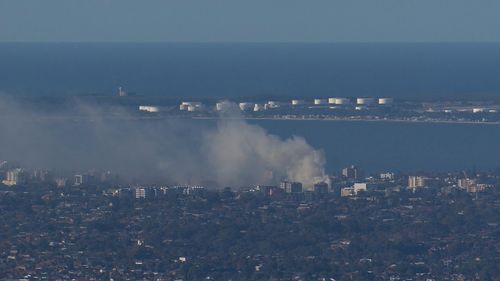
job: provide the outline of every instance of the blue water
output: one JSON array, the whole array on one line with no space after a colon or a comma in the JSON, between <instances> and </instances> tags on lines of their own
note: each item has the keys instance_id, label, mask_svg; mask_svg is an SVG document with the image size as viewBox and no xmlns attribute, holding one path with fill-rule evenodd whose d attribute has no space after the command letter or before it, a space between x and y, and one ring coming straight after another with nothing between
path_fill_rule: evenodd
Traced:
<instances>
[{"instance_id":1,"label":"blue water","mask_svg":"<svg viewBox=\"0 0 500 281\"><path fill-rule=\"evenodd\" d=\"M500 44L297 44L100 44L78 43L2 43L0 47L0 91L10 94L37 95L102 94L113 94L118 86L124 86L127 90L147 95L160 95L172 97L212 97L269 96L351 96L438 97L457 97L464 96L500 98Z\"/></svg>"},{"instance_id":2,"label":"blue water","mask_svg":"<svg viewBox=\"0 0 500 281\"><path fill-rule=\"evenodd\" d=\"M265 128L270 132L285 138L295 135L304 137L313 147L323 149L327 160L327 168L329 172L337 172L343 167L353 164L357 165L367 172L394 171L414 172L423 171L447 171L473 168L482 169L491 169L500 168L500 125L462 124L416 123L376 122L330 121L308 121L260 120L252 122Z\"/></svg>"},{"instance_id":3,"label":"blue water","mask_svg":"<svg viewBox=\"0 0 500 281\"><path fill-rule=\"evenodd\" d=\"M95 94L114 95L118 86L145 95L159 95L169 97L218 97L235 98L245 96L305 97L328 96L392 96L398 98L418 98L429 99L443 97L450 99L466 97L500 100L500 44L105 44L5 44L0 44L0 93L37 96ZM469 168L496 168L500 166L500 126L451 124L300 121L252 121L283 137L294 135L304 136L311 145L324 151L328 162L328 171L333 172L347 165L356 164L368 171L393 170L397 171L446 170Z\"/></svg>"}]
</instances>

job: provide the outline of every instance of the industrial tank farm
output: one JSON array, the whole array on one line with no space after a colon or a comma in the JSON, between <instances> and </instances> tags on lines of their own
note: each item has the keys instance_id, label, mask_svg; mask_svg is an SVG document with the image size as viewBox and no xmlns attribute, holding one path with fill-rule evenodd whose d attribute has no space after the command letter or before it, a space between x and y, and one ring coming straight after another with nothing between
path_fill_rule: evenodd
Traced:
<instances>
[{"instance_id":1,"label":"industrial tank farm","mask_svg":"<svg viewBox=\"0 0 500 281\"><path fill-rule=\"evenodd\" d=\"M392 98L379 98L378 100L378 104L381 105L392 105L394 103L394 99Z\"/></svg>"},{"instance_id":2,"label":"industrial tank farm","mask_svg":"<svg viewBox=\"0 0 500 281\"><path fill-rule=\"evenodd\" d=\"M375 102L375 98L357 98L356 100L356 104L359 105L365 105L363 106L373 105Z\"/></svg>"}]
</instances>

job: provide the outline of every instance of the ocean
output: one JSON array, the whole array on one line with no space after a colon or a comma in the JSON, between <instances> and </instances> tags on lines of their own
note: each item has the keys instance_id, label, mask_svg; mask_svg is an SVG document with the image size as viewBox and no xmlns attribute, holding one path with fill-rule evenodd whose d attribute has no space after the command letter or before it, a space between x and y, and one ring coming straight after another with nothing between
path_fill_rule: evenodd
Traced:
<instances>
[{"instance_id":1,"label":"ocean","mask_svg":"<svg viewBox=\"0 0 500 281\"><path fill-rule=\"evenodd\" d=\"M500 44L347 44L102 44L80 43L1 43L0 48L0 94L21 96L114 95L119 86L139 95L162 96L176 98L227 98L236 100L252 97L288 99L292 97L306 98L340 96L385 96L400 99L477 99L500 100ZM323 150L327 159L327 168L330 173L350 164L356 164L367 172L390 171L441 171L470 168L490 169L500 167L500 125L374 122L306 121L254 120L250 121L283 138L295 135L303 137L314 147Z\"/></svg>"},{"instance_id":2,"label":"ocean","mask_svg":"<svg viewBox=\"0 0 500 281\"><path fill-rule=\"evenodd\" d=\"M400 98L455 98L464 97L500 99L500 43L453 43L435 44L413 43L395 43L359 44L351 43L329 44L207 44L160 43L152 44L46 43L0 43L0 92L19 95L59 95L114 94L119 86L137 94L176 97L275 97L384 96Z\"/></svg>"},{"instance_id":3,"label":"ocean","mask_svg":"<svg viewBox=\"0 0 500 281\"><path fill-rule=\"evenodd\" d=\"M298 136L304 137L312 147L323 150L327 160L326 168L329 173L337 173L343 168L352 164L356 165L366 172L371 173L389 171L411 172L432 171L442 172L466 169L493 169L500 168L500 125L474 124L423 123L351 121L320 121L298 120L257 120L252 122L283 138Z\"/></svg>"}]
</instances>

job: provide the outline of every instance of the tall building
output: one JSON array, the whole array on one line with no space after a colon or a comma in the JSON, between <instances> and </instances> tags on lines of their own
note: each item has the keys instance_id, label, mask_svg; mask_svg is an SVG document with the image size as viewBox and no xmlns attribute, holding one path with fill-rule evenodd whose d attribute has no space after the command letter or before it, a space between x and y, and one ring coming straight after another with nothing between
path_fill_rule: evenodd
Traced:
<instances>
[{"instance_id":1,"label":"tall building","mask_svg":"<svg viewBox=\"0 0 500 281\"><path fill-rule=\"evenodd\" d=\"M85 174L79 174L74 176L74 186L86 185L90 184L95 183L95 178L93 175Z\"/></svg>"},{"instance_id":2,"label":"tall building","mask_svg":"<svg viewBox=\"0 0 500 281\"><path fill-rule=\"evenodd\" d=\"M426 185L426 181L425 177L419 176L409 176L408 179L408 187L411 189L420 188L425 186Z\"/></svg>"},{"instance_id":3,"label":"tall building","mask_svg":"<svg viewBox=\"0 0 500 281\"><path fill-rule=\"evenodd\" d=\"M47 182L51 180L51 176L50 172L46 170L36 169L35 171L34 169L32 176L32 180L38 181L41 182Z\"/></svg>"},{"instance_id":4,"label":"tall building","mask_svg":"<svg viewBox=\"0 0 500 281\"><path fill-rule=\"evenodd\" d=\"M328 183L322 182L314 184L314 192L318 194L325 194L329 192L329 188Z\"/></svg>"},{"instance_id":5,"label":"tall building","mask_svg":"<svg viewBox=\"0 0 500 281\"><path fill-rule=\"evenodd\" d=\"M65 187L66 185L67 179L65 178L57 178L53 181L55 181L57 187Z\"/></svg>"},{"instance_id":6,"label":"tall building","mask_svg":"<svg viewBox=\"0 0 500 281\"><path fill-rule=\"evenodd\" d=\"M366 192L368 190L367 185L367 183L356 183L353 185L354 193L357 194L360 192Z\"/></svg>"},{"instance_id":7,"label":"tall building","mask_svg":"<svg viewBox=\"0 0 500 281\"><path fill-rule=\"evenodd\" d=\"M298 182L296 182L282 181L280 184L280 188L284 190L287 193L301 193L302 191L302 183Z\"/></svg>"},{"instance_id":8,"label":"tall building","mask_svg":"<svg viewBox=\"0 0 500 281\"><path fill-rule=\"evenodd\" d=\"M148 189L144 188L136 188L135 191L135 198L138 199L144 199L150 196L149 192L150 193Z\"/></svg>"},{"instance_id":9,"label":"tall building","mask_svg":"<svg viewBox=\"0 0 500 281\"><path fill-rule=\"evenodd\" d=\"M74 185L77 186L82 185L84 182L84 175L75 175L74 178Z\"/></svg>"},{"instance_id":10,"label":"tall building","mask_svg":"<svg viewBox=\"0 0 500 281\"><path fill-rule=\"evenodd\" d=\"M466 189L476 184L476 180L474 179L466 178L462 178L464 179L458 179L458 187L465 189Z\"/></svg>"},{"instance_id":11,"label":"tall building","mask_svg":"<svg viewBox=\"0 0 500 281\"><path fill-rule=\"evenodd\" d=\"M356 166L352 165L349 167L343 168L342 171L342 175L344 178L351 179L357 179L360 177L360 173L358 168Z\"/></svg>"},{"instance_id":12,"label":"tall building","mask_svg":"<svg viewBox=\"0 0 500 281\"><path fill-rule=\"evenodd\" d=\"M341 188L341 197L346 197L353 196L355 195L354 188L352 187L343 187L345 188Z\"/></svg>"},{"instance_id":13,"label":"tall building","mask_svg":"<svg viewBox=\"0 0 500 281\"><path fill-rule=\"evenodd\" d=\"M272 194L272 190L278 187L272 186L262 185L258 185L256 189L260 192L266 196L270 196Z\"/></svg>"},{"instance_id":14,"label":"tall building","mask_svg":"<svg viewBox=\"0 0 500 281\"><path fill-rule=\"evenodd\" d=\"M5 185L10 186L11 186L23 184L27 182L27 176L24 170L20 168L15 168L17 169L8 170L6 173L6 179L1 182Z\"/></svg>"},{"instance_id":15,"label":"tall building","mask_svg":"<svg viewBox=\"0 0 500 281\"><path fill-rule=\"evenodd\" d=\"M381 173L380 175L380 179L385 180L394 180L395 178L395 174L391 172L387 172L385 173Z\"/></svg>"},{"instance_id":16,"label":"tall building","mask_svg":"<svg viewBox=\"0 0 500 281\"><path fill-rule=\"evenodd\" d=\"M122 87L119 87L118 90L118 96L122 97L126 97L127 96L127 92L122 89Z\"/></svg>"}]
</instances>

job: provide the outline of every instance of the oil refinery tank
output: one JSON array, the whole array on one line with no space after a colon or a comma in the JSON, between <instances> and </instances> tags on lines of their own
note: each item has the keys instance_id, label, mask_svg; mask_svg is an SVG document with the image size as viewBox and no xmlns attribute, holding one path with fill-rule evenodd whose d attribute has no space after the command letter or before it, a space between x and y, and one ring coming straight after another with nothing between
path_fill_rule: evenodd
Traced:
<instances>
[{"instance_id":1,"label":"oil refinery tank","mask_svg":"<svg viewBox=\"0 0 500 281\"><path fill-rule=\"evenodd\" d=\"M261 111L265 109L264 105L260 104L255 104L253 110L255 112Z\"/></svg>"},{"instance_id":2,"label":"oil refinery tank","mask_svg":"<svg viewBox=\"0 0 500 281\"><path fill-rule=\"evenodd\" d=\"M151 113L155 113L160 112L160 111L159 107L155 106L152 106L143 105L139 106L139 111Z\"/></svg>"},{"instance_id":3,"label":"oil refinery tank","mask_svg":"<svg viewBox=\"0 0 500 281\"><path fill-rule=\"evenodd\" d=\"M306 104L305 103L305 102L306 101L302 100L295 99L291 101L291 104L295 106L302 105Z\"/></svg>"},{"instance_id":4,"label":"oil refinery tank","mask_svg":"<svg viewBox=\"0 0 500 281\"><path fill-rule=\"evenodd\" d=\"M236 105L230 102L226 101L221 101L223 102L217 102L216 105L216 110L219 111L225 111L231 109L231 108L236 106Z\"/></svg>"},{"instance_id":5,"label":"oil refinery tank","mask_svg":"<svg viewBox=\"0 0 500 281\"><path fill-rule=\"evenodd\" d=\"M194 105L188 105L187 110L187 111L192 112L198 111L199 109L200 108Z\"/></svg>"},{"instance_id":6,"label":"oil refinery tank","mask_svg":"<svg viewBox=\"0 0 500 281\"><path fill-rule=\"evenodd\" d=\"M350 99L346 98L335 98L335 104L338 105L345 105L350 104Z\"/></svg>"},{"instance_id":7,"label":"oil refinery tank","mask_svg":"<svg viewBox=\"0 0 500 281\"><path fill-rule=\"evenodd\" d=\"M379 98L378 100L378 104L381 105L392 105L394 103L394 99L392 98Z\"/></svg>"},{"instance_id":8,"label":"oil refinery tank","mask_svg":"<svg viewBox=\"0 0 500 281\"><path fill-rule=\"evenodd\" d=\"M277 101L268 101L267 104L267 108L276 108L280 107L281 103Z\"/></svg>"},{"instance_id":9,"label":"oil refinery tank","mask_svg":"<svg viewBox=\"0 0 500 281\"><path fill-rule=\"evenodd\" d=\"M324 105L328 103L327 99L323 99L317 98L318 99L314 99L314 105Z\"/></svg>"},{"instance_id":10,"label":"oil refinery tank","mask_svg":"<svg viewBox=\"0 0 500 281\"><path fill-rule=\"evenodd\" d=\"M199 110L203 108L203 104L200 102L187 102L185 101L180 103L179 109L182 111L186 110L189 111L195 111Z\"/></svg>"},{"instance_id":11,"label":"oil refinery tank","mask_svg":"<svg viewBox=\"0 0 500 281\"><path fill-rule=\"evenodd\" d=\"M254 103L246 102L243 102L239 103L239 106L240 110L244 111L248 111L253 110L255 105Z\"/></svg>"},{"instance_id":12,"label":"oil refinery tank","mask_svg":"<svg viewBox=\"0 0 500 281\"><path fill-rule=\"evenodd\" d=\"M357 98L356 100L356 104L361 105L371 105L375 103L375 99L373 98Z\"/></svg>"}]
</instances>

